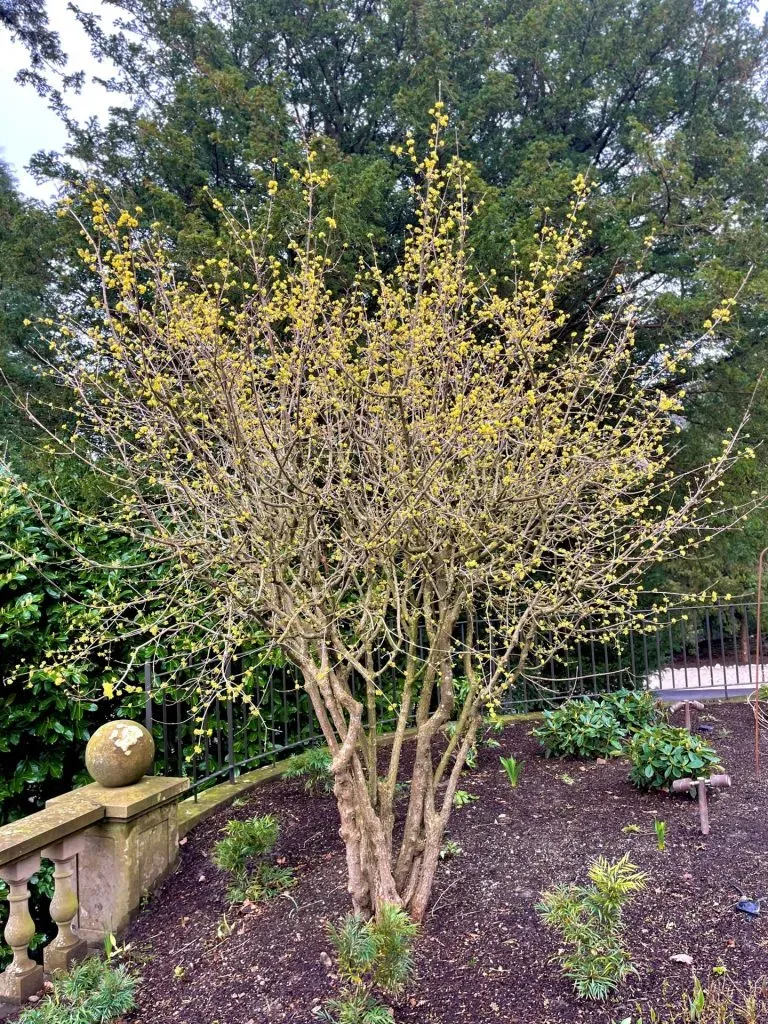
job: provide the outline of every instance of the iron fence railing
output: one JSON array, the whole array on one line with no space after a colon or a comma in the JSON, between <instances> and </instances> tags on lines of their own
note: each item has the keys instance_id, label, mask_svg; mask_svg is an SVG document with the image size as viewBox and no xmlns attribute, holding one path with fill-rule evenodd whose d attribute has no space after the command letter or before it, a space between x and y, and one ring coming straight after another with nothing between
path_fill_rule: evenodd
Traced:
<instances>
[{"instance_id":1,"label":"iron fence railing","mask_svg":"<svg viewBox=\"0 0 768 1024\"><path fill-rule=\"evenodd\" d=\"M531 667L506 696L504 710L509 713L544 709L571 697L586 697L623 688L649 687L663 698L678 699L687 691L697 691L698 696L741 696L763 679L764 668L759 663L755 601L745 600L704 606L693 604L664 610L637 612L627 633L608 643L601 638L600 624L587 622L582 639L541 665ZM321 734L297 670L288 662L248 670L246 657L242 656L224 665L232 691L249 693L250 705L239 699L213 699L204 713L194 709L187 699L177 699L173 686L157 687L157 679L164 673L162 664L145 663L143 717L157 744L156 772L190 776L193 795L221 780L234 781L241 773L262 766L321 741ZM394 665L384 674L381 728L394 724L392 709L398 699L398 667ZM494 624L482 623L479 628L484 637L487 671L494 670ZM460 625L457 639L460 650L465 627ZM457 685L461 686L461 663L457 662Z\"/></svg>"}]
</instances>

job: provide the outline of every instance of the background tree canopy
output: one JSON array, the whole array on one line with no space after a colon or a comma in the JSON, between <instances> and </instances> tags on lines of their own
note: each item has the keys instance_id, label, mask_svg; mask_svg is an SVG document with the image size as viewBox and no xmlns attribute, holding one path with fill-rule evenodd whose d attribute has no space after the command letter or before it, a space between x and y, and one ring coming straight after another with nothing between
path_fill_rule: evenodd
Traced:
<instances>
[{"instance_id":1,"label":"background tree canopy","mask_svg":"<svg viewBox=\"0 0 768 1024\"><path fill-rule=\"evenodd\" d=\"M324 201L338 224L339 286L351 278L359 255L375 247L384 264L398 253L411 212L392 150L411 132L420 141L428 127L428 110L439 91L466 156L476 167L475 189L485 195L485 209L473 228L477 264L505 271L513 255L510 238L524 259L545 216L558 221L575 172L586 172L594 183L588 275L574 285L569 304L573 313L613 302L614 287L644 253L642 272L632 276L647 306L642 343L646 351L690 338L719 299L742 288L735 318L692 372L685 448L699 453L718 443L714 434L737 421L755 391L755 424L766 416L766 395L758 375L766 361L768 208L766 72L768 33L750 18L755 5L747 0L451 0L333 0L210 0L109 0L118 28L105 27L95 15L79 13L117 102L107 123L68 124L71 140L64 154L37 154L34 170L59 182L96 178L164 224L182 259L215 249L221 226L209 193L228 205L240 200L256 220L264 214L270 181L284 179L308 142L336 180ZM741 589L752 586L756 548L765 540L761 523L752 523L745 534L722 543L715 576L727 570ZM44 258L35 265L42 278L22 284L28 295L77 301L74 261L59 257L46 278ZM296 216L300 198L283 188L274 211L276 239ZM749 490L763 487L768 467L761 449L750 471ZM31 48L33 70L40 71L39 45L4 19ZM30 235L21 222L7 236L20 246ZM9 326L2 321L2 346L10 345ZM40 5L28 0L42 29ZM746 485L737 479L734 496Z\"/></svg>"}]
</instances>

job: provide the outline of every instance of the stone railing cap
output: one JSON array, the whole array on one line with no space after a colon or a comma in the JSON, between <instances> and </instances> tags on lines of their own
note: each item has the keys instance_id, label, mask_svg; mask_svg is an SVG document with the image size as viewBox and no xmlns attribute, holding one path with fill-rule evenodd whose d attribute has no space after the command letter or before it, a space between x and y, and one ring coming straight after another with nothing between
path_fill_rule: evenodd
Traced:
<instances>
[{"instance_id":1,"label":"stone railing cap","mask_svg":"<svg viewBox=\"0 0 768 1024\"><path fill-rule=\"evenodd\" d=\"M65 804L74 797L85 800L102 809L102 816L107 819L128 820L156 807L178 799L189 787L189 779L177 777L146 776L131 786L108 788L94 782L75 791L47 801L46 808Z\"/></svg>"},{"instance_id":2,"label":"stone railing cap","mask_svg":"<svg viewBox=\"0 0 768 1024\"><path fill-rule=\"evenodd\" d=\"M89 799L80 798L77 791L66 795L71 799L56 804L49 802L45 809L0 827L0 877L2 867L76 833L105 817L105 808Z\"/></svg>"}]
</instances>

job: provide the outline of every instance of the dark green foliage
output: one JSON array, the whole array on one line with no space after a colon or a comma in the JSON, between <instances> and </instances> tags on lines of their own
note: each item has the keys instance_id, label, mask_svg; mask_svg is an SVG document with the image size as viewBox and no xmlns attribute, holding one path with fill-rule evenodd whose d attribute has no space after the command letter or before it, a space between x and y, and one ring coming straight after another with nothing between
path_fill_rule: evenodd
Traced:
<instances>
[{"instance_id":1,"label":"dark green foliage","mask_svg":"<svg viewBox=\"0 0 768 1024\"><path fill-rule=\"evenodd\" d=\"M37 472L52 469L52 461L42 450L42 433L18 406L30 394L44 401L56 400L55 421L47 410L38 406L35 413L48 425L62 422L61 397L52 383L43 376L44 359L50 354L29 324L50 311L54 282L65 287L64 272L60 260L67 246L65 229L48 208L20 194L7 167L0 158L0 454L9 460L15 470L29 480ZM3 19L3 4L0 0L0 23Z\"/></svg>"},{"instance_id":2,"label":"dark green foliage","mask_svg":"<svg viewBox=\"0 0 768 1024\"><path fill-rule=\"evenodd\" d=\"M631 762L630 780L641 789L666 789L676 780L684 778L698 779L706 777L720 767L718 755L705 739L684 729L663 724L644 728L633 737L629 747L629 754Z\"/></svg>"},{"instance_id":3,"label":"dark green foliage","mask_svg":"<svg viewBox=\"0 0 768 1024\"><path fill-rule=\"evenodd\" d=\"M377 989L394 994L401 992L412 976L414 971L412 947L419 930L403 910L390 904L383 904L377 919L365 920L355 915L348 915L338 927L329 926L328 933L336 950L339 975L345 987L340 997L328 1001L314 1014L321 1019L336 1024L392 1024L394 1019L391 1010L380 1002L373 993Z\"/></svg>"},{"instance_id":4,"label":"dark green foliage","mask_svg":"<svg viewBox=\"0 0 768 1024\"><path fill-rule=\"evenodd\" d=\"M93 730L111 717L144 717L143 659L161 659L168 687L164 692L170 715L175 714L173 681L167 678L170 671L182 672L187 649L200 650L200 637L191 630L173 650L159 645L152 632L154 617L175 612L164 608L164 569L148 568L140 544L95 525L86 527L61 503L34 495L46 522L45 527L27 499L35 484L14 484L0 476L0 722L0 824L41 807L45 801L87 780L83 762L85 745ZM301 690L272 703L268 728L261 717L251 716L235 731L235 756L244 757L246 743L250 752L305 738L309 727L308 696ZM182 771L195 759L198 777L219 766L213 741L206 760L198 729L211 724L192 721L187 707L180 716L185 722L180 751L165 748L166 737L175 744L174 730L155 729L159 764L167 753L173 770L180 760ZM79 638L108 617L110 603L125 610L125 619L135 622L134 632L118 621L113 638L86 658L72 658L71 669L61 652L70 652ZM62 473L56 485L74 505L101 513L108 502L91 478L73 479ZM239 660L236 671L249 673L247 685L265 687L276 658L264 665L257 655ZM110 696L117 673L127 671L126 682L138 690L118 698ZM304 735L297 735L297 705L302 713ZM156 601L136 600L136 594L155 593ZM254 628L253 648L262 646ZM198 653L192 672L200 672ZM48 490L51 485L41 481L40 489ZM49 667L55 661L65 669Z\"/></svg>"},{"instance_id":5,"label":"dark green foliage","mask_svg":"<svg viewBox=\"0 0 768 1024\"><path fill-rule=\"evenodd\" d=\"M19 1024L104 1024L122 1017L134 1008L138 979L133 976L122 966L115 967L96 958L91 958L77 965L67 974L54 975L52 992L44 998L38 1006L24 1010L19 1018Z\"/></svg>"},{"instance_id":6,"label":"dark green foliage","mask_svg":"<svg viewBox=\"0 0 768 1024\"><path fill-rule=\"evenodd\" d=\"M618 756L622 751L627 738L638 730L659 720L659 708L651 692L622 690L594 699L570 700L553 711L544 711L544 723L532 732L544 746L547 756L591 758Z\"/></svg>"},{"instance_id":7,"label":"dark green foliage","mask_svg":"<svg viewBox=\"0 0 768 1024\"><path fill-rule=\"evenodd\" d=\"M273 897L284 891L294 883L294 876L290 869L268 863L266 858L273 850L279 835L279 823L272 814L243 820L230 820L224 828L226 836L214 845L211 861L233 878L227 892L227 897L231 903L256 902Z\"/></svg>"},{"instance_id":8,"label":"dark green foliage","mask_svg":"<svg viewBox=\"0 0 768 1024\"><path fill-rule=\"evenodd\" d=\"M653 693L646 690L619 690L601 697L600 702L602 706L610 710L621 726L629 733L633 733L649 725L655 724L660 718L660 712L658 703Z\"/></svg>"},{"instance_id":9,"label":"dark green foliage","mask_svg":"<svg viewBox=\"0 0 768 1024\"><path fill-rule=\"evenodd\" d=\"M312 794L323 793L327 794L333 791L333 776L331 770L332 757L325 747L312 747L303 753L292 758L283 774L284 779L303 778L306 791Z\"/></svg>"},{"instance_id":10,"label":"dark green foliage","mask_svg":"<svg viewBox=\"0 0 768 1024\"><path fill-rule=\"evenodd\" d=\"M71 690L83 685L92 692L107 675L104 662L79 667L68 676L42 667L50 652L68 651L74 636L97 614L94 606L118 595L129 583L117 569L99 568L99 564L129 565L138 561L138 552L124 539L109 537L102 528L83 529L65 508L53 502L42 503L51 528L44 528L18 488L0 478L0 721L0 823L31 811L86 777L83 766L83 750L92 730L114 714L116 703L97 704L91 699L73 699ZM72 557L72 546L94 559L95 567L86 574ZM125 657L131 643L113 647L113 658ZM28 674L14 673L21 663L40 667Z\"/></svg>"},{"instance_id":11,"label":"dark green foliage","mask_svg":"<svg viewBox=\"0 0 768 1024\"><path fill-rule=\"evenodd\" d=\"M601 857L593 862L588 871L589 885L561 884L543 893L537 909L544 922L556 931L568 948L556 957L565 975L572 980L579 997L604 1000L634 969L629 952L623 947L622 911L629 899L645 886L645 876L625 856L613 864Z\"/></svg>"},{"instance_id":12,"label":"dark green foliage","mask_svg":"<svg viewBox=\"0 0 768 1024\"><path fill-rule=\"evenodd\" d=\"M544 712L544 723L532 733L543 744L547 756L590 758L618 756L622 752L626 731L617 718L613 709L599 701L587 699L569 701L553 711Z\"/></svg>"},{"instance_id":13,"label":"dark green foliage","mask_svg":"<svg viewBox=\"0 0 768 1024\"><path fill-rule=\"evenodd\" d=\"M215 844L212 857L214 864L221 869L235 875L247 872L249 866L253 861L261 858L272 851L277 841L279 830L277 819L270 814L242 821L233 819L227 823L224 829L226 837Z\"/></svg>"}]
</instances>

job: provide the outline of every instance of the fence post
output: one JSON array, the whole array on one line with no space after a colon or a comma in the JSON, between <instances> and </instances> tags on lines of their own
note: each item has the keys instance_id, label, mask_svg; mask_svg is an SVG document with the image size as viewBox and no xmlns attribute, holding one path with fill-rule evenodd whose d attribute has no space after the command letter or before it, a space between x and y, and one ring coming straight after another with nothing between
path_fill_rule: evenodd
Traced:
<instances>
[{"instance_id":1,"label":"fence post","mask_svg":"<svg viewBox=\"0 0 768 1024\"><path fill-rule=\"evenodd\" d=\"M145 725L148 731L152 732L153 720L152 697L152 666L150 660L146 660L144 666L145 709Z\"/></svg>"},{"instance_id":2,"label":"fence post","mask_svg":"<svg viewBox=\"0 0 768 1024\"><path fill-rule=\"evenodd\" d=\"M228 750L229 782L234 784L236 776L236 762L234 744L234 714L231 687L232 663L231 654L227 654L224 666L224 673L227 686L227 699L226 706L227 722Z\"/></svg>"}]
</instances>

